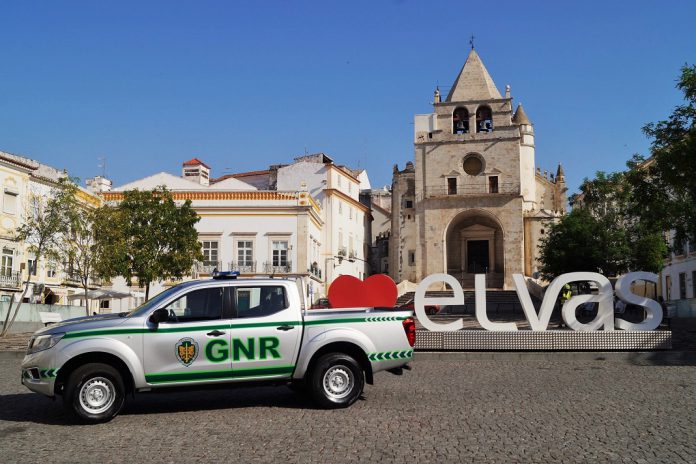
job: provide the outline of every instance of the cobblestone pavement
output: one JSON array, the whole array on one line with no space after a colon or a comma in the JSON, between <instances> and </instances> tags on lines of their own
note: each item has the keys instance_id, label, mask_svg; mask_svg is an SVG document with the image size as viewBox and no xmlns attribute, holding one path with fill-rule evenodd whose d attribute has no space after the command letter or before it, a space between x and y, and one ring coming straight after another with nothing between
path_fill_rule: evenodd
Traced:
<instances>
[{"instance_id":1,"label":"cobblestone pavement","mask_svg":"<svg viewBox=\"0 0 696 464\"><path fill-rule=\"evenodd\" d=\"M213 461L252 462L472 462L481 463L590 462L665 463L696 462L696 368L689 366L648 366L602 361L574 362L419 360L412 363L414 370L399 377L386 373L376 374L376 385L367 387L364 398L347 410L322 411L284 387L271 387L140 395L128 401L123 413L107 425L73 426L59 401L54 402L24 389L19 383L19 359L0 359L0 456L3 462L202 462Z\"/></svg>"}]
</instances>

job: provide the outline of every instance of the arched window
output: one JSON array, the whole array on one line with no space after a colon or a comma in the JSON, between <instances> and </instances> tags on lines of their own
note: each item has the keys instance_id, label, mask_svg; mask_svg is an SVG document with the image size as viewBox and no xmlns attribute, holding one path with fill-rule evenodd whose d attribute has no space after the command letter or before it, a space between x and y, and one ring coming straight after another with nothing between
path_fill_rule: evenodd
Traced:
<instances>
[{"instance_id":1,"label":"arched window","mask_svg":"<svg viewBox=\"0 0 696 464\"><path fill-rule=\"evenodd\" d=\"M453 114L453 125L452 134L464 134L469 132L469 114L467 108L456 108Z\"/></svg>"},{"instance_id":2,"label":"arched window","mask_svg":"<svg viewBox=\"0 0 696 464\"><path fill-rule=\"evenodd\" d=\"M490 107L484 105L479 107L476 112L476 132L493 132L493 127L492 112Z\"/></svg>"}]
</instances>

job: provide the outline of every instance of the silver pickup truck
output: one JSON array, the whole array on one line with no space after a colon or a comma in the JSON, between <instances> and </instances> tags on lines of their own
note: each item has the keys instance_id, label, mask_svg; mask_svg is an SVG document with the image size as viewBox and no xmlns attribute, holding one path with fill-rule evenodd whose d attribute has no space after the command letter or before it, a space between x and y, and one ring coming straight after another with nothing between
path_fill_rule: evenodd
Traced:
<instances>
[{"instance_id":1,"label":"silver pickup truck","mask_svg":"<svg viewBox=\"0 0 696 464\"><path fill-rule=\"evenodd\" d=\"M307 310L301 282L288 279L236 279L230 275L216 279L192 281L169 288L131 312L69 320L37 331L31 339L22 366L21 382L31 390L51 397L62 395L65 406L84 422L105 422L117 416L128 394L175 386L198 388L208 384L254 382L287 383L294 389L308 391L319 405L326 408L348 407L359 398L366 382L372 385L374 372L386 370L399 374L411 359L415 342L415 325L412 312L368 308Z\"/></svg>"}]
</instances>

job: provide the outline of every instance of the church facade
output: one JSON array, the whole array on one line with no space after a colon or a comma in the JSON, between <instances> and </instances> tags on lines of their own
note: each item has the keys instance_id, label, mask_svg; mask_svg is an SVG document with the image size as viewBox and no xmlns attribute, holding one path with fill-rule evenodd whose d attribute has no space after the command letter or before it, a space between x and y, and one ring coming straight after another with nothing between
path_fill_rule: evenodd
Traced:
<instances>
[{"instance_id":1,"label":"church facade","mask_svg":"<svg viewBox=\"0 0 696 464\"><path fill-rule=\"evenodd\" d=\"M403 170L394 167L392 187L392 221L389 256L390 275L398 282L405 280L416 282L433 273L447 273L456 277L465 288L473 288L474 274L486 274L487 288L513 289L512 275L518 273L531 276L537 271L538 245L550 223L565 213L567 200L564 174L560 163L554 176L535 167L534 129L521 104L514 111L509 85L502 96L477 53L473 48L446 98L435 92L432 114L415 115L414 162L408 162Z\"/></svg>"}]
</instances>

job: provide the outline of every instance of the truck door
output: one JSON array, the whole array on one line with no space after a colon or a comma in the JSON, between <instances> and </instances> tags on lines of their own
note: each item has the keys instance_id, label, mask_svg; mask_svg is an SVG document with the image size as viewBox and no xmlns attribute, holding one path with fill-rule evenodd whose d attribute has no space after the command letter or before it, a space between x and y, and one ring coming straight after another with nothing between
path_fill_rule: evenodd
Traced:
<instances>
[{"instance_id":1,"label":"truck door","mask_svg":"<svg viewBox=\"0 0 696 464\"><path fill-rule=\"evenodd\" d=\"M218 286L192 290L165 306L170 315L168 320L154 328L147 322L150 331L144 334L144 362L146 381L152 384L181 383L206 383L211 381L228 379L231 365L227 351L230 341L231 292L230 287Z\"/></svg>"},{"instance_id":2,"label":"truck door","mask_svg":"<svg viewBox=\"0 0 696 464\"><path fill-rule=\"evenodd\" d=\"M294 369L302 330L299 308L291 308L286 287L280 284L266 283L242 284L234 287L233 297L234 317L230 325L231 333L230 355L233 375L237 378L283 378L290 377Z\"/></svg>"}]
</instances>

